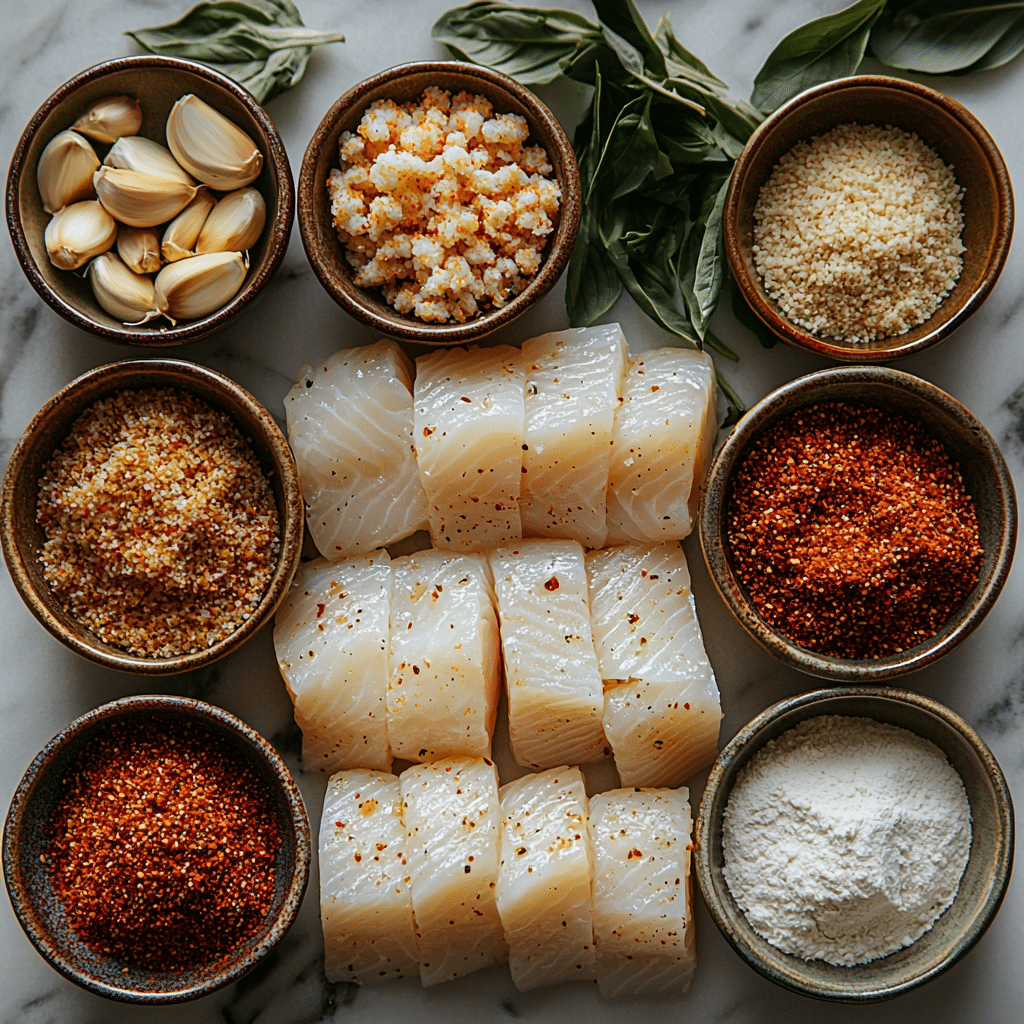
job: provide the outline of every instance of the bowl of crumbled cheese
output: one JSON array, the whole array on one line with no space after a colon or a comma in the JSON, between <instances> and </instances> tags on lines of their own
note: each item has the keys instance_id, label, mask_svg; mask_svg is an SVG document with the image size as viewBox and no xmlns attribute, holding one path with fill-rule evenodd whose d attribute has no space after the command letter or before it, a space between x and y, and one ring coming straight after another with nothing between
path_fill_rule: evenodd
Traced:
<instances>
[{"instance_id":1,"label":"bowl of crumbled cheese","mask_svg":"<svg viewBox=\"0 0 1024 1024\"><path fill-rule=\"evenodd\" d=\"M407 63L385 70L348 90L325 115L307 148L298 182L299 227L309 261L327 292L357 320L388 336L429 344L456 344L479 338L513 321L550 290L566 267L579 224L580 204L579 175L569 140L550 111L525 87L498 72L457 61Z\"/></svg>"},{"instance_id":2,"label":"bowl of crumbled cheese","mask_svg":"<svg viewBox=\"0 0 1024 1024\"><path fill-rule=\"evenodd\" d=\"M1013 808L1004 777L991 752L970 726L944 706L918 694L883 686L818 690L780 702L761 713L730 740L713 768L699 810L695 859L699 883L708 909L725 938L748 964L772 982L803 995L834 1001L867 1002L891 998L936 977L973 949L997 913L1009 882L1014 846Z\"/></svg>"},{"instance_id":3,"label":"bowl of crumbled cheese","mask_svg":"<svg viewBox=\"0 0 1024 1024\"><path fill-rule=\"evenodd\" d=\"M963 105L923 85L885 76L853 76L809 89L770 115L751 136L736 163L724 206L724 234L729 265L746 302L770 331L794 346L843 361L874 362L910 355L945 339L980 307L996 283L1008 255L1013 229L1013 194L1008 172L998 147L983 125Z\"/></svg>"}]
</instances>

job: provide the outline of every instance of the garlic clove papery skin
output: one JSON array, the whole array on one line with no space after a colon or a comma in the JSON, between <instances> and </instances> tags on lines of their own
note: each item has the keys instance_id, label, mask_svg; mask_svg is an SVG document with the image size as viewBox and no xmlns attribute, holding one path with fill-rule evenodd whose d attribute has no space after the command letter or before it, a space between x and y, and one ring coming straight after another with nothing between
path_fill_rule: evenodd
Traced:
<instances>
[{"instance_id":1,"label":"garlic clove papery skin","mask_svg":"<svg viewBox=\"0 0 1024 1024\"><path fill-rule=\"evenodd\" d=\"M171 222L164 231L161 246L162 257L168 262L174 262L195 255L193 250L209 215L216 205L216 200L211 191L206 186L200 186L194 198Z\"/></svg>"},{"instance_id":2,"label":"garlic clove papery skin","mask_svg":"<svg viewBox=\"0 0 1024 1024\"><path fill-rule=\"evenodd\" d=\"M160 252L160 239L155 229L151 227L134 227L123 224L119 226L116 246L118 254L130 270L137 274L145 274L154 273L159 270L163 262Z\"/></svg>"},{"instance_id":3,"label":"garlic clove papery skin","mask_svg":"<svg viewBox=\"0 0 1024 1024\"><path fill-rule=\"evenodd\" d=\"M171 220L194 198L198 188L176 181L160 178L134 171L102 166L94 173L93 184L99 201L113 217L122 223L137 227L152 227Z\"/></svg>"},{"instance_id":4,"label":"garlic clove papery skin","mask_svg":"<svg viewBox=\"0 0 1024 1024\"><path fill-rule=\"evenodd\" d=\"M244 282L248 267L241 252L204 254L187 258L166 265L157 276L155 282L155 308L175 325L178 320L198 319L216 311L233 298Z\"/></svg>"},{"instance_id":5,"label":"garlic clove papery skin","mask_svg":"<svg viewBox=\"0 0 1024 1024\"><path fill-rule=\"evenodd\" d=\"M45 147L37 164L37 183L44 211L52 215L62 208L78 201L95 198L93 175L100 165L99 159L89 141L77 132L69 129L56 135Z\"/></svg>"},{"instance_id":6,"label":"garlic clove papery skin","mask_svg":"<svg viewBox=\"0 0 1024 1024\"><path fill-rule=\"evenodd\" d=\"M110 315L124 324L131 326L146 322L160 315L155 306L155 290L151 278L136 273L120 258L111 251L94 258L87 267L86 274L98 303Z\"/></svg>"},{"instance_id":7,"label":"garlic clove papery skin","mask_svg":"<svg viewBox=\"0 0 1024 1024\"><path fill-rule=\"evenodd\" d=\"M258 176L263 164L263 157L251 139L231 121L193 94L185 94L175 103L167 119L166 130L167 143L176 160L196 179L220 191L231 191L249 184Z\"/></svg>"},{"instance_id":8,"label":"garlic clove papery skin","mask_svg":"<svg viewBox=\"0 0 1024 1024\"><path fill-rule=\"evenodd\" d=\"M110 149L103 161L104 165L120 169L130 170L195 186L196 182L175 159L167 147L145 137L136 135L118 139Z\"/></svg>"},{"instance_id":9,"label":"garlic clove papery skin","mask_svg":"<svg viewBox=\"0 0 1024 1024\"><path fill-rule=\"evenodd\" d=\"M44 232L44 243L52 264L62 270L75 270L93 257L105 252L114 245L117 235L117 223L97 200L84 200L62 208L51 219Z\"/></svg>"},{"instance_id":10,"label":"garlic clove papery skin","mask_svg":"<svg viewBox=\"0 0 1024 1024\"><path fill-rule=\"evenodd\" d=\"M206 220L195 244L196 254L216 252L245 251L255 244L262 232L266 221L266 204L261 194L255 188L247 187L230 193L219 200Z\"/></svg>"},{"instance_id":11,"label":"garlic clove papery skin","mask_svg":"<svg viewBox=\"0 0 1024 1024\"><path fill-rule=\"evenodd\" d=\"M143 117L140 105L137 100L126 95L115 95L103 98L73 124L72 128L92 138L105 143L112 143L121 137L135 135L141 127Z\"/></svg>"}]
</instances>

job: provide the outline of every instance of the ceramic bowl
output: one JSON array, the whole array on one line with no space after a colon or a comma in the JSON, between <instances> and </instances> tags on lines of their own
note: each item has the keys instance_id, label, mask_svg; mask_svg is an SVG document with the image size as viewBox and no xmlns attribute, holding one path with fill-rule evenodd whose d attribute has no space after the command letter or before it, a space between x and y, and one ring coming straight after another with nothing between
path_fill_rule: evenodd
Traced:
<instances>
[{"instance_id":1,"label":"ceramic bowl","mask_svg":"<svg viewBox=\"0 0 1024 1024\"><path fill-rule=\"evenodd\" d=\"M793 668L817 676L845 683L870 683L914 672L949 653L978 626L996 600L1010 570L1016 541L1017 517L1013 484L997 443L979 421L956 400L932 384L904 372L884 367L847 366L829 369L801 377L768 395L743 416L715 455L706 478L699 517L701 543L705 559L716 588L737 621L766 651ZM734 555L727 540L726 514L733 476L754 440L768 427L801 407L827 401L837 401L879 407L899 414L939 440L958 467L976 510L984 556L977 583L935 637L901 652L871 661L823 656L795 643L762 617L734 570Z\"/></svg>"},{"instance_id":2,"label":"ceramic bowl","mask_svg":"<svg viewBox=\"0 0 1024 1024\"><path fill-rule=\"evenodd\" d=\"M3 840L3 868L9 896L22 927L41 955L66 978L100 996L138 1004L174 1003L201 997L241 977L267 956L295 920L308 881L311 855L311 828L299 791L284 762L269 742L238 718L215 706L192 699L166 696L128 697L103 706L75 720L47 744L30 765L17 788L6 821ZM44 862L50 842L47 829L67 771L87 741L102 735L114 720L129 721L152 716L192 725L226 741L257 774L269 791L281 842L274 866L274 891L271 905L260 930L216 963L187 970L156 972L89 949L70 928Z\"/></svg>"},{"instance_id":3,"label":"ceramic bowl","mask_svg":"<svg viewBox=\"0 0 1024 1024\"><path fill-rule=\"evenodd\" d=\"M455 61L410 62L390 68L350 88L327 112L306 148L298 183L298 217L301 236L310 262L323 287L350 315L376 331L399 340L437 345L464 343L486 335L514 321L550 290L566 268L578 228L580 212L580 180L570 142L549 109L528 89L507 76L484 67ZM559 222L544 251L542 265L527 287L507 304L464 323L428 323L400 313L387 304L379 290L358 287L334 227L326 187L331 170L339 166L338 142L343 131L356 131L365 109L375 100L389 98L399 103L419 99L426 88L436 86L454 93L463 90L483 95L492 102L495 112L520 114L528 120L531 143L544 146L562 191Z\"/></svg>"},{"instance_id":4,"label":"ceramic bowl","mask_svg":"<svg viewBox=\"0 0 1024 1024\"><path fill-rule=\"evenodd\" d=\"M40 410L22 435L8 463L0 499L0 539L11 576L25 604L49 632L75 652L104 667L144 675L168 675L204 667L234 651L270 619L287 590L299 562L304 525L304 511L297 470L285 438L265 408L238 384L210 369L183 360L155 359L125 361L99 367L70 382ZM258 458L276 499L281 530L281 546L278 562L267 591L249 619L235 631L205 650L169 658L150 658L134 655L103 641L63 609L44 578L38 557L46 538L36 519L39 480L47 463L69 433L77 417L98 400L121 390L169 386L188 392L232 417Z\"/></svg>"},{"instance_id":5,"label":"ceramic bowl","mask_svg":"<svg viewBox=\"0 0 1024 1024\"><path fill-rule=\"evenodd\" d=\"M282 262L291 230L294 212L294 187L284 143L266 112L246 89L201 63L176 58L144 55L118 58L89 68L62 85L35 113L18 142L9 170L6 209L8 226L17 256L33 287L52 309L73 325L117 343L167 348L191 342L220 330L245 311L265 287ZM251 186L259 190L266 202L267 220L261 237L249 251L250 266L243 287L224 307L202 318L172 325L162 317L141 326L127 326L107 313L96 301L89 283L79 272L63 271L51 265L44 244L44 232L50 216L43 210L36 180L38 159L48 142L104 96L126 94L137 98L144 114L139 134L164 144L167 115L177 99L187 93L195 94L230 119L252 139L264 157L263 169ZM109 146L95 141L94 145L101 162Z\"/></svg>"},{"instance_id":6,"label":"ceramic bowl","mask_svg":"<svg viewBox=\"0 0 1024 1024\"><path fill-rule=\"evenodd\" d=\"M774 112L753 132L736 163L724 205L724 233L728 262L746 302L770 330L791 345L838 360L876 363L916 353L947 337L980 307L997 281L1008 254L1013 231L1013 195L1008 172L998 147L981 123L958 102L921 84L884 76L856 76L833 81L807 90ZM899 336L859 343L820 338L791 322L765 290L752 258L753 214L761 190L776 164L795 144L847 123L891 125L916 134L953 168L957 182L966 190L962 200L964 253L962 274L953 289L927 321Z\"/></svg>"},{"instance_id":7,"label":"ceramic bowl","mask_svg":"<svg viewBox=\"0 0 1024 1024\"><path fill-rule=\"evenodd\" d=\"M700 806L696 828L696 870L701 891L713 919L728 942L748 965L776 984L806 996L845 1002L870 1002L899 995L937 976L967 954L981 938L998 910L1009 882L1013 858L1014 828L1012 803L1002 772L986 745L963 720L939 703L917 694L893 688L856 687L815 691L780 702L761 713L728 743L713 766ZM822 960L807 961L780 951L755 932L735 903L723 875L722 820L737 774L767 743L804 720L824 715L865 717L907 729L938 745L962 780L970 807L973 832L969 860L954 902L925 934L910 946L873 961L849 967L834 966Z\"/></svg>"}]
</instances>

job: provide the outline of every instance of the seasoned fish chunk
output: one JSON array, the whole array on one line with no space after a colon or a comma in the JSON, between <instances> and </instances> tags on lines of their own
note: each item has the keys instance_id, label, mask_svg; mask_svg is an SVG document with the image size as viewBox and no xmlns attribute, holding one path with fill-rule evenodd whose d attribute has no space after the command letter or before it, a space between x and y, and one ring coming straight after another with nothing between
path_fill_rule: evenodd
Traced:
<instances>
[{"instance_id":1,"label":"seasoned fish chunk","mask_svg":"<svg viewBox=\"0 0 1024 1024\"><path fill-rule=\"evenodd\" d=\"M391 774L367 770L349 770L332 776L325 797L319 836L319 858L321 917L325 942L325 972L329 981L371 984L418 973L418 962L405 831L402 820L399 780Z\"/></svg>"}]
</instances>

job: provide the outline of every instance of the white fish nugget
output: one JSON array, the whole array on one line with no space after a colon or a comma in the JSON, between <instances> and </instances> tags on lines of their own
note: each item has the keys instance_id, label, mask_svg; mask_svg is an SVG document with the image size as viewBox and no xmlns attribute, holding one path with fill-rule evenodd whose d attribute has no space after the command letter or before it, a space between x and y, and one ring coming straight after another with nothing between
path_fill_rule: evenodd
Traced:
<instances>
[{"instance_id":1,"label":"white fish nugget","mask_svg":"<svg viewBox=\"0 0 1024 1024\"><path fill-rule=\"evenodd\" d=\"M392 761L386 734L387 661L392 583L391 561L386 551L375 551L372 556L332 563L323 558L301 565L275 619L274 644L279 667L294 706L294 716L303 733L303 766L325 772L357 767L389 770Z\"/></svg>"},{"instance_id":2,"label":"white fish nugget","mask_svg":"<svg viewBox=\"0 0 1024 1024\"><path fill-rule=\"evenodd\" d=\"M412 894L419 948L421 982L426 986L460 977L508 957L495 900L499 864L500 816L497 772L492 762L485 759L452 758L409 768L400 777Z\"/></svg>"},{"instance_id":3,"label":"white fish nugget","mask_svg":"<svg viewBox=\"0 0 1024 1024\"><path fill-rule=\"evenodd\" d=\"M484 555L461 555L435 550L427 550L392 561L394 579L387 692L387 732L393 755L413 761L431 761L455 755L489 757L500 692L499 638L490 574Z\"/></svg>"},{"instance_id":4,"label":"white fish nugget","mask_svg":"<svg viewBox=\"0 0 1024 1024\"><path fill-rule=\"evenodd\" d=\"M404 825L401 816L400 782L395 776L377 771L351 770L332 776L325 797L319 836L320 905L325 944L325 971L328 981L370 984L417 974L419 968Z\"/></svg>"},{"instance_id":5,"label":"white fish nugget","mask_svg":"<svg viewBox=\"0 0 1024 1024\"><path fill-rule=\"evenodd\" d=\"M544 334L523 343L522 352L526 375L524 471L520 504L524 536L574 539L589 548L602 547L607 533L605 507L614 418L623 387L628 354L625 337L617 323Z\"/></svg>"},{"instance_id":6,"label":"white fish nugget","mask_svg":"<svg viewBox=\"0 0 1024 1024\"><path fill-rule=\"evenodd\" d=\"M382 340L366 346L339 351L314 368L304 371L284 401L289 438L299 471L310 532L319 551L330 560L368 552L408 536L429 525L427 502L419 478L412 441L412 363L393 340Z\"/></svg>"},{"instance_id":7,"label":"white fish nugget","mask_svg":"<svg viewBox=\"0 0 1024 1024\"><path fill-rule=\"evenodd\" d=\"M594 925L598 985L602 996L669 994L688 991L695 966L695 955L691 861L691 817L687 788L675 790L616 790L591 797L589 826L594 853Z\"/></svg>"},{"instance_id":8,"label":"white fish nugget","mask_svg":"<svg viewBox=\"0 0 1024 1024\"><path fill-rule=\"evenodd\" d=\"M665 348L632 355L627 372L622 402L616 411L607 497L607 542L680 540L691 532L696 518L700 485L709 461L715 434L716 384L713 363L706 353L680 348Z\"/></svg>"},{"instance_id":9,"label":"white fish nugget","mask_svg":"<svg viewBox=\"0 0 1024 1024\"><path fill-rule=\"evenodd\" d=\"M520 351L504 344L492 348L448 349L418 357L414 397L414 437L420 476L429 503L431 539L435 548L462 551L478 551L522 537L519 507L524 439L524 380Z\"/></svg>"},{"instance_id":10,"label":"white fish nugget","mask_svg":"<svg viewBox=\"0 0 1024 1024\"><path fill-rule=\"evenodd\" d=\"M603 686L592 638L583 548L576 541L550 541L534 539L492 551L488 557L495 584L506 679L510 741L516 762L536 769L595 761L609 753L602 726L604 702Z\"/></svg>"},{"instance_id":11,"label":"white fish nugget","mask_svg":"<svg viewBox=\"0 0 1024 1024\"><path fill-rule=\"evenodd\" d=\"M595 979L596 965L593 932L593 857L587 829L588 804L583 778L578 768L561 766L538 775L528 775L508 784L499 791L502 817L501 860L495 896L509 950L509 964L513 980L520 992L565 981Z\"/></svg>"}]
</instances>

